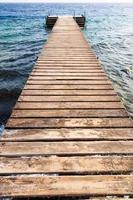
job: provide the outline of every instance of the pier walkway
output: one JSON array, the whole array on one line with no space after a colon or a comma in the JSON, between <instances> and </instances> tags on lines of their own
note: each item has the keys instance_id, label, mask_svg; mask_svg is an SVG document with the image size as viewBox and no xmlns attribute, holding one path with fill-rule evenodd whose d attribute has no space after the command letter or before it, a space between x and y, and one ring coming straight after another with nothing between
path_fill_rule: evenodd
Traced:
<instances>
[{"instance_id":1,"label":"pier walkway","mask_svg":"<svg viewBox=\"0 0 133 200\"><path fill-rule=\"evenodd\" d=\"M119 98L113 88L98 60L85 39L79 27L72 17L59 17L53 29L45 46L42 51L14 108L10 118L7 123L6 128L0 140L0 197L55 197L75 197L97 199L100 197L112 196L121 197L128 196L133 197L133 122L129 117Z\"/></svg>"}]
</instances>

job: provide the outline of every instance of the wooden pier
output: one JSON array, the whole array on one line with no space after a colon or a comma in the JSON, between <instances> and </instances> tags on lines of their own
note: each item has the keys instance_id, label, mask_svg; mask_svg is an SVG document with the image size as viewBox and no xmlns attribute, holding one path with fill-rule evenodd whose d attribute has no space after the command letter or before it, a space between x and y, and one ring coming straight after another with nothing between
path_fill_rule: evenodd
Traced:
<instances>
[{"instance_id":1,"label":"wooden pier","mask_svg":"<svg viewBox=\"0 0 133 200\"><path fill-rule=\"evenodd\" d=\"M72 197L79 197L79 199L90 198L91 200L106 199L110 196L116 197L116 199L124 199L124 196L133 197L133 122L129 117L125 109L107 77L96 56L88 44L73 17L59 17L40 56L14 108L10 118L7 123L6 128L0 140L0 197L55 197L61 197L69 199Z\"/></svg>"},{"instance_id":2,"label":"wooden pier","mask_svg":"<svg viewBox=\"0 0 133 200\"><path fill-rule=\"evenodd\" d=\"M47 15L45 19L46 21L46 27L49 28L53 28L53 27L58 19L58 16L54 16L48 15L48 17ZM79 26L79 27L83 28L85 25L85 23L86 19L84 15L80 15L82 16L73 16L73 18L77 23Z\"/></svg>"}]
</instances>

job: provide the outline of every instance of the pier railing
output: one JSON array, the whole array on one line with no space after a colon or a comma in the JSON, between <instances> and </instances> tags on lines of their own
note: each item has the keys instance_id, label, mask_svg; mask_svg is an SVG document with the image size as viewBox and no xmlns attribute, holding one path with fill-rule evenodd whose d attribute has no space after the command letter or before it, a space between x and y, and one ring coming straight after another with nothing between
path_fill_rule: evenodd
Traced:
<instances>
[{"instance_id":1,"label":"pier railing","mask_svg":"<svg viewBox=\"0 0 133 200\"><path fill-rule=\"evenodd\" d=\"M49 28L53 28L53 27L55 24L58 18L58 16L54 15L47 15L45 18L46 23L46 27ZM85 15L76 16L74 13L73 17L74 19L81 28L83 28L85 25L86 19Z\"/></svg>"}]
</instances>

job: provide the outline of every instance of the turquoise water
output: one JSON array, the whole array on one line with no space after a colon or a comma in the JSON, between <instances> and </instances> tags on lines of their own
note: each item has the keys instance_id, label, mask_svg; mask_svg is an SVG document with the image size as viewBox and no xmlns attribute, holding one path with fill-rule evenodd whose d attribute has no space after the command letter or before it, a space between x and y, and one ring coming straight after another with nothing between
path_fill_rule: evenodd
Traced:
<instances>
[{"instance_id":1,"label":"turquoise water","mask_svg":"<svg viewBox=\"0 0 133 200\"><path fill-rule=\"evenodd\" d=\"M108 76L112 81L115 88L119 94L130 115L133 116L133 4L0 4L0 119L1 123L5 122L9 116L13 106L15 103L36 61L37 57L41 50L44 43L46 42L49 32L44 26L44 19L47 14L58 15L63 15L67 14L73 15L75 11L77 15L86 13L86 26L83 31L88 41L89 42L99 58Z\"/></svg>"}]
</instances>

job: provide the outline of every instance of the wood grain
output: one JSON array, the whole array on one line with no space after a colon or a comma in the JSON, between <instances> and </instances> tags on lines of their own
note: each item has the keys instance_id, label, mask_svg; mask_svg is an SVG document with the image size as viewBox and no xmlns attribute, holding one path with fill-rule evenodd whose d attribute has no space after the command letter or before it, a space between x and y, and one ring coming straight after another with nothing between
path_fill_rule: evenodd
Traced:
<instances>
[{"instance_id":1,"label":"wood grain","mask_svg":"<svg viewBox=\"0 0 133 200\"><path fill-rule=\"evenodd\" d=\"M82 85L80 84L84 85L88 84L93 85L95 84L100 85L98 84L103 85L108 85L110 84L109 80L78 80L78 82L74 80L37 80L33 79L35 80L28 79L27 84L36 84L34 85L38 84L42 84L40 85L45 84L57 85L56 84L62 85L64 84L69 85L73 84L78 85Z\"/></svg>"},{"instance_id":2,"label":"wood grain","mask_svg":"<svg viewBox=\"0 0 133 200\"><path fill-rule=\"evenodd\" d=\"M36 141L40 140L45 141L64 140L62 141L77 140L82 140L80 141L89 140L114 140L133 140L133 128L112 128L108 129L104 128L100 129L101 128L93 128L89 129L85 128L80 128L76 129L70 128L69 129L65 128L57 129L6 129L3 134L3 137L0 138L1 141Z\"/></svg>"},{"instance_id":3,"label":"wood grain","mask_svg":"<svg viewBox=\"0 0 133 200\"><path fill-rule=\"evenodd\" d=\"M109 96L105 95L100 95L100 94L93 96L95 95L91 96L92 95L87 96L71 95L71 96L69 95L65 96L67 95L59 96L61 95L55 96L51 95L39 96L34 96L34 99L32 95L24 95L20 94L22 95L18 98L19 103L20 101L23 102L27 102L25 101L34 102L61 102L59 101L64 102L119 102L120 100L118 96L114 95L115 96L111 95L113 96L107 95Z\"/></svg>"},{"instance_id":4,"label":"wood grain","mask_svg":"<svg viewBox=\"0 0 133 200\"><path fill-rule=\"evenodd\" d=\"M0 195L4 197L10 196L11 197L17 196L18 197L24 197L29 196L27 197L44 196L70 196L103 195L133 195L133 176L131 175L116 175L118 176L113 175L107 176L109 175L93 176L46 176L29 176L23 175L22 177L20 176L10 176L8 177L4 176L0 178L1 184L0 191Z\"/></svg>"},{"instance_id":5,"label":"wood grain","mask_svg":"<svg viewBox=\"0 0 133 200\"><path fill-rule=\"evenodd\" d=\"M16 118L25 117L23 118L30 117L36 117L34 118L43 117L77 117L111 117L128 117L128 116L127 112L123 109L74 109L76 110L68 109L60 109L56 110L52 109L44 109L46 110L39 109L35 109L31 108L31 110L28 110L28 113L26 109L20 110L15 110L12 113L11 117Z\"/></svg>"},{"instance_id":6,"label":"wood grain","mask_svg":"<svg viewBox=\"0 0 133 200\"><path fill-rule=\"evenodd\" d=\"M15 107L15 109L49 109L47 108L52 109L72 109L70 110L75 109L79 109L77 108L82 109L113 109L118 108L120 109L124 108L122 104L119 102L93 102L93 105L92 102L18 102ZM40 98L41 100L41 97Z\"/></svg>"},{"instance_id":7,"label":"wood grain","mask_svg":"<svg viewBox=\"0 0 133 200\"><path fill-rule=\"evenodd\" d=\"M113 90L112 86L110 85L49 85L51 84L47 85L31 85L25 84L27 85L23 88L26 89L37 89L41 90L39 89L44 90L44 89L47 90L51 90L58 89L62 90L60 89L64 90L68 89L69 90L99 90L97 89L106 90Z\"/></svg>"},{"instance_id":8,"label":"wood grain","mask_svg":"<svg viewBox=\"0 0 133 200\"><path fill-rule=\"evenodd\" d=\"M100 95L98 94L103 95L114 95L116 94L114 90L89 90L85 89L87 90L43 90L39 89L41 90L35 90L37 89L32 90L28 89L30 90L24 90L22 91L22 95L39 95L37 96L42 95L81 95L79 96L84 95Z\"/></svg>"},{"instance_id":9,"label":"wood grain","mask_svg":"<svg viewBox=\"0 0 133 200\"><path fill-rule=\"evenodd\" d=\"M92 128L108 128L127 127L133 127L133 123L131 119L127 118L87 118L10 118L6 126L8 128L40 128L63 128L74 127L76 128L81 127Z\"/></svg>"},{"instance_id":10,"label":"wood grain","mask_svg":"<svg viewBox=\"0 0 133 200\"><path fill-rule=\"evenodd\" d=\"M107 154L105 155L114 154L124 154L130 155L128 154L133 154L133 141L86 141L82 142L80 141L76 142L72 142L68 141L70 142L33 142L35 143L29 142L0 142L0 155L3 156L22 156L29 155L27 156L34 155L89 155L100 154L100 155Z\"/></svg>"},{"instance_id":11,"label":"wood grain","mask_svg":"<svg viewBox=\"0 0 133 200\"><path fill-rule=\"evenodd\" d=\"M20 174L41 173L59 173L68 174L72 173L77 174L90 174L109 173L125 173L123 172L129 173L132 171L133 167L133 156L102 156L98 157L94 156L64 157L51 156L47 157L37 156L34 156L30 157L0 157L0 174L11 174L9 173L17 174L22 173Z\"/></svg>"}]
</instances>

